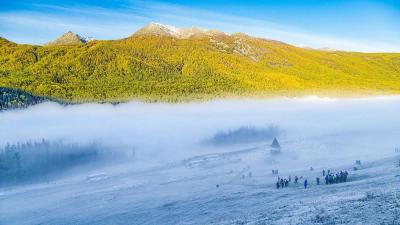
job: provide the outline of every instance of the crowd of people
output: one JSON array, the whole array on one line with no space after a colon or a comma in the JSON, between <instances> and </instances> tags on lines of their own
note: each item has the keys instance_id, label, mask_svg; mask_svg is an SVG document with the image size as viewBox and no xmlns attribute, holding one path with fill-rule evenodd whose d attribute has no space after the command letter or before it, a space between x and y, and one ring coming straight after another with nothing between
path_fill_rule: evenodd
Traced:
<instances>
[{"instance_id":1,"label":"crowd of people","mask_svg":"<svg viewBox=\"0 0 400 225\"><path fill-rule=\"evenodd\" d=\"M278 189L281 188L287 187L290 185L288 184L292 182L292 177L290 176L286 179L287 178L282 178L278 177L278 182L277 180L276 186ZM295 184L297 184L299 179L296 175L293 180Z\"/></svg>"},{"instance_id":2,"label":"crowd of people","mask_svg":"<svg viewBox=\"0 0 400 225\"><path fill-rule=\"evenodd\" d=\"M322 175L325 179L325 184L329 184L342 183L347 181L347 178L349 174L347 171L342 171L335 173L334 173L330 170L324 171L326 170L322 170ZM290 176L287 178L278 177L278 179L276 183L276 188L278 189L288 187L292 181L292 177ZM305 189L307 188L309 183L307 179L304 179L303 185ZM299 181L299 177L298 176L294 176L293 182L297 185ZM316 176L316 184L320 186L320 178ZM300 177L301 180L304 177Z\"/></svg>"},{"instance_id":3,"label":"crowd of people","mask_svg":"<svg viewBox=\"0 0 400 225\"><path fill-rule=\"evenodd\" d=\"M326 173L324 169L323 171L323 175L325 178L325 184L330 184L346 182L347 181L348 173L347 171L341 171L335 174L331 173L331 172L329 169Z\"/></svg>"}]
</instances>

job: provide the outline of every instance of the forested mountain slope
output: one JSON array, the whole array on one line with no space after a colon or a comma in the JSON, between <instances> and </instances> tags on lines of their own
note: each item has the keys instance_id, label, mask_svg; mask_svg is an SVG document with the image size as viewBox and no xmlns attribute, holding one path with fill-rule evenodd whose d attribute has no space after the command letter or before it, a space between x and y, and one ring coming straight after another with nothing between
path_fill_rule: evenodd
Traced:
<instances>
[{"instance_id":1,"label":"forested mountain slope","mask_svg":"<svg viewBox=\"0 0 400 225\"><path fill-rule=\"evenodd\" d=\"M95 40L74 45L57 45L43 46L21 45L13 43L5 39L0 39L0 86L23 90L38 96L48 96L57 99L76 102L97 101L121 101L133 99L156 101L178 101L235 96L267 96L338 95L400 94L400 53L363 53L315 50L295 47L281 42L251 37L240 33L229 35L216 31L207 31L194 28L175 30L159 24L152 24L143 28L130 37L120 40L101 41Z\"/></svg>"},{"instance_id":2,"label":"forested mountain slope","mask_svg":"<svg viewBox=\"0 0 400 225\"><path fill-rule=\"evenodd\" d=\"M46 98L33 96L23 91L15 90L7 88L4 88L0 87L0 111L11 109L21 108L25 108L42 102L46 100Z\"/></svg>"}]
</instances>

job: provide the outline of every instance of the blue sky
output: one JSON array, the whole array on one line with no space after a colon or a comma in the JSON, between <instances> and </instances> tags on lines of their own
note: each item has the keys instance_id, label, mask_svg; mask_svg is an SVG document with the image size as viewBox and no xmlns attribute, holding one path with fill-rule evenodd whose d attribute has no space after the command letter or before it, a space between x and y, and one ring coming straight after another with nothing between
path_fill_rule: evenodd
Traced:
<instances>
[{"instance_id":1,"label":"blue sky","mask_svg":"<svg viewBox=\"0 0 400 225\"><path fill-rule=\"evenodd\" d=\"M296 0L278 0L274 1L266 0L261 1L241 0L237 1L229 0L213 1L209 0L195 1L172 0L165 1L121 0L114 1L106 0L99 1L83 0L26 0L22 1L8 0L0 0L0 36L19 43L42 44L53 39L69 30L80 34L98 39L119 39L130 35L149 22L157 22L182 27L198 26L203 28L216 29L229 33L236 32L244 32L254 36L278 40L299 46L304 46L316 48L330 48L355 51L378 52L400 52L400 1L394 0Z\"/></svg>"}]
</instances>

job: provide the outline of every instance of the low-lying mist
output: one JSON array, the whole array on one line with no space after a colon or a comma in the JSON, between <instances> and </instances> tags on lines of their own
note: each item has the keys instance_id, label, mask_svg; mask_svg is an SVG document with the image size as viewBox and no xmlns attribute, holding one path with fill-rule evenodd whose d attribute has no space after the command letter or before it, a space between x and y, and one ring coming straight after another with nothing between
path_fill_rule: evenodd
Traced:
<instances>
[{"instance_id":1,"label":"low-lying mist","mask_svg":"<svg viewBox=\"0 0 400 225\"><path fill-rule=\"evenodd\" d=\"M112 160L116 154L110 154L117 149L128 153L135 149L134 163L157 165L204 154L233 151L262 144L270 144L272 138L278 136L284 151L295 153L299 161L305 161L311 157L319 159L341 157L358 157L363 156L380 157L391 152L400 145L399 137L400 133L400 98L387 97L385 98L351 99L342 100L313 98L262 100L219 100L202 103L162 104L150 104L135 102L116 105L106 104L89 104L66 106L50 103L44 103L27 109L16 111L7 111L0 113L0 148L17 143L38 142L44 139L51 143L57 143L60 139L65 146L90 146L94 143L101 147L101 152L110 152L106 160ZM89 156L93 148L86 148ZM215 145L204 145L205 140ZM80 154L84 154L85 148L80 148ZM29 151L33 158L35 148ZM45 157L39 150L38 155ZM42 168L52 167L48 164ZM57 160L51 161L58 164Z\"/></svg>"},{"instance_id":2,"label":"low-lying mist","mask_svg":"<svg viewBox=\"0 0 400 225\"><path fill-rule=\"evenodd\" d=\"M109 157L112 156L115 160L119 152L107 150L94 143L89 145L70 144L66 144L61 141L54 142L49 142L43 139L41 142L29 142L13 144L12 145L8 144L4 147L0 149L0 186L10 184L36 180L36 179L47 180L53 175L59 173L64 173L70 169L96 163L107 162ZM121 158L126 157L125 153L124 156L120 155Z\"/></svg>"},{"instance_id":3,"label":"low-lying mist","mask_svg":"<svg viewBox=\"0 0 400 225\"><path fill-rule=\"evenodd\" d=\"M218 132L208 139L204 141L205 144L209 144L219 146L224 146L237 144L244 143L252 143L264 141L269 141L281 135L281 132L278 127L271 125L267 126L261 127L249 126L243 126L239 128L231 130L225 131L220 131Z\"/></svg>"}]
</instances>

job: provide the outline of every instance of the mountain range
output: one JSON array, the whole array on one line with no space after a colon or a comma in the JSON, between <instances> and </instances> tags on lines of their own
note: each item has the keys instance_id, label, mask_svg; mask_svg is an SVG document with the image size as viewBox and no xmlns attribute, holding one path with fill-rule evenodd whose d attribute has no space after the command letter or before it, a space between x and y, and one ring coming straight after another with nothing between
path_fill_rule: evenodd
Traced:
<instances>
[{"instance_id":1,"label":"mountain range","mask_svg":"<svg viewBox=\"0 0 400 225\"><path fill-rule=\"evenodd\" d=\"M97 40L84 38L71 32L67 32L59 38L42 46L17 44L0 37L0 87L21 90L36 96L47 97L69 102L111 102L138 99L152 101L178 101L230 97L253 97L314 95L333 96L397 94L400 92L400 53L363 53L321 49L319 50L296 47L279 41L253 37L243 33L227 34L223 32L198 28L178 28L157 23L150 23L128 37L118 40Z\"/></svg>"}]
</instances>

